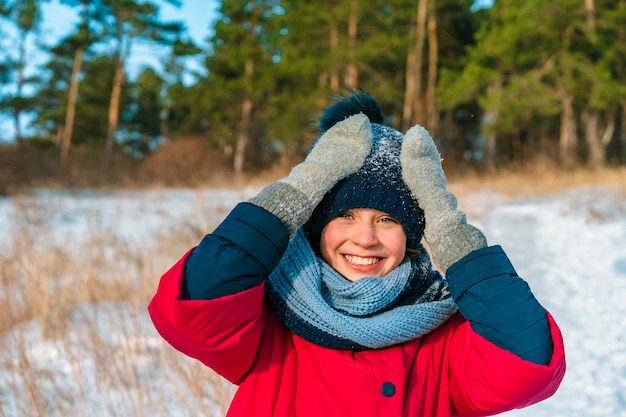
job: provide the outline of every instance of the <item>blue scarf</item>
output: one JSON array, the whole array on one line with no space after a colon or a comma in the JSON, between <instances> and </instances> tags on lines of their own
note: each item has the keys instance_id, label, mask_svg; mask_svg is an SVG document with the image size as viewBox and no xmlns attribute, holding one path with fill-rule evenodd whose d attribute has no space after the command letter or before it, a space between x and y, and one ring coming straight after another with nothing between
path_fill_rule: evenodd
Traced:
<instances>
[{"instance_id":1,"label":"blue scarf","mask_svg":"<svg viewBox=\"0 0 626 417\"><path fill-rule=\"evenodd\" d=\"M425 335L447 320L458 309L450 296L447 284L438 272L433 270L428 255L422 246L420 256L406 259L384 278L366 277L352 283L315 255L304 232L300 229L289 245L278 266L269 277L265 285L267 298L281 321L296 334L314 344L335 349L347 349L355 351L384 348Z\"/></svg>"}]
</instances>

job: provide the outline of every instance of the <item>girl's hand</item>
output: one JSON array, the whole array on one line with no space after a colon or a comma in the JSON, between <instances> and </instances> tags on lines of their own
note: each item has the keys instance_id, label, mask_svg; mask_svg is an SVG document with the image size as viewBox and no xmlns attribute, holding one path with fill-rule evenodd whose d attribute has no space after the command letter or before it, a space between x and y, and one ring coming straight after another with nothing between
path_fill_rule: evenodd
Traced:
<instances>
[{"instance_id":1,"label":"girl's hand","mask_svg":"<svg viewBox=\"0 0 626 417\"><path fill-rule=\"evenodd\" d=\"M441 157L430 135L422 126L416 125L407 132L403 141L400 157L403 179L424 211L425 219L425 226L424 237L431 249L433 256L433 261L444 273L450 266L463 257L474 250L487 246L486 240L482 232L467 223L465 214L457 208L457 201L454 195L446 189L446 180L441 163Z\"/></svg>"}]
</instances>

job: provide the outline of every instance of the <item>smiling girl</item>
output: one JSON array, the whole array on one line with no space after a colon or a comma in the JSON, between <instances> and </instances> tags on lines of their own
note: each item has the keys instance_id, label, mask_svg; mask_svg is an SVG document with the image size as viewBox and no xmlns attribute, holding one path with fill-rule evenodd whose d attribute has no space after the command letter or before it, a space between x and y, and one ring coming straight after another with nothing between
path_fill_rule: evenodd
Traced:
<instances>
[{"instance_id":1,"label":"smiling girl","mask_svg":"<svg viewBox=\"0 0 626 417\"><path fill-rule=\"evenodd\" d=\"M485 416L534 404L554 394L565 373L564 345L557 325L518 276L501 246L488 246L482 232L468 223L447 188L439 154L429 134L418 125L403 134L384 124L379 104L364 92L341 100L326 110L320 122L321 135L303 162L295 166L287 177L269 185L249 201L238 204L214 232L207 236L162 277L148 311L158 331L174 348L199 360L238 387L227 416L360 416ZM428 243L436 268L422 242Z\"/></svg>"}]
</instances>

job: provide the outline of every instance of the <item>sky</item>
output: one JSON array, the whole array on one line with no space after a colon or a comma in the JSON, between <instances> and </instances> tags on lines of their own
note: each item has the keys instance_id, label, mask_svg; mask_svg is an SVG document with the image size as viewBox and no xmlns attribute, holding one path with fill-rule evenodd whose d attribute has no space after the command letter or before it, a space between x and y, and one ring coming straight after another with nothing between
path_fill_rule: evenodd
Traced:
<instances>
[{"instance_id":1,"label":"sky","mask_svg":"<svg viewBox=\"0 0 626 417\"><path fill-rule=\"evenodd\" d=\"M176 8L164 2L161 3L161 18L165 21L181 20L186 24L188 34L195 43L202 47L206 47L208 38L211 34L213 22L216 16L218 5L218 0L183 0L181 8ZM75 10L61 4L59 0L54 0L44 5L44 16L43 31L48 35L51 42L68 34L79 21ZM129 76L134 77L144 65L158 66L158 57L153 47L138 42L133 50L128 65Z\"/></svg>"}]
</instances>

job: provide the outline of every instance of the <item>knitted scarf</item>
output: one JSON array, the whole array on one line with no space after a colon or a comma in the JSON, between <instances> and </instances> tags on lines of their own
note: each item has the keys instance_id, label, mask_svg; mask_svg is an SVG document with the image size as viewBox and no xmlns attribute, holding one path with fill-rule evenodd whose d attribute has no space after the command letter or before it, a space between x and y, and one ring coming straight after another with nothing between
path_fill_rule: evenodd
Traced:
<instances>
[{"instance_id":1,"label":"knitted scarf","mask_svg":"<svg viewBox=\"0 0 626 417\"><path fill-rule=\"evenodd\" d=\"M300 229L290 243L278 266L269 277L265 286L266 296L280 320L296 334L314 344L335 349L347 349L355 351L384 348L425 335L448 319L458 309L450 296L447 284L438 272L432 269L429 256L422 247L422 256L406 259L384 278L366 277L352 283L315 255L304 232Z\"/></svg>"}]
</instances>

